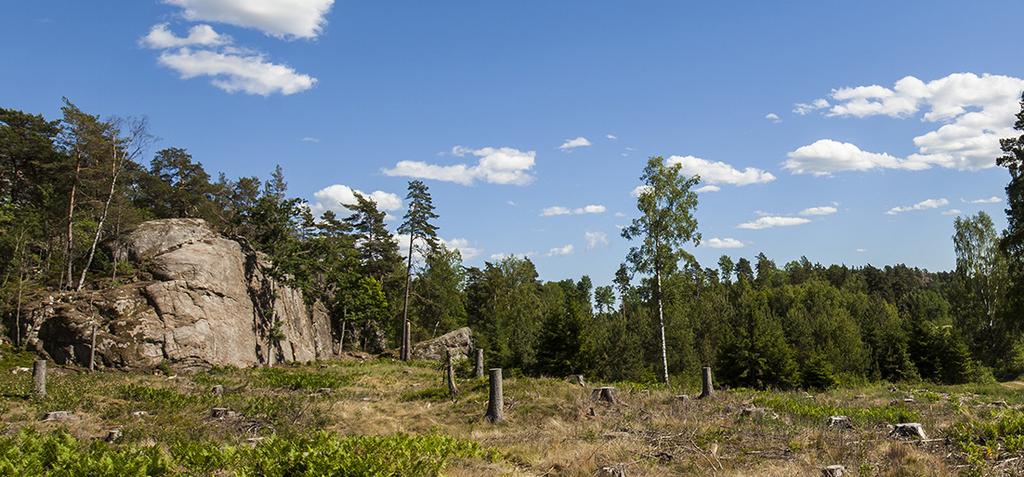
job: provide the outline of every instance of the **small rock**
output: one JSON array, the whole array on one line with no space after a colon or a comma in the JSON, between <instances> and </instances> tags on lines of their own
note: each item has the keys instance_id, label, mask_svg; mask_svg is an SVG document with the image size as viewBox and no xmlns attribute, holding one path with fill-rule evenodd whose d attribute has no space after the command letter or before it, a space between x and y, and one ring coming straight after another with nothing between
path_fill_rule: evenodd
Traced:
<instances>
[{"instance_id":1,"label":"small rock","mask_svg":"<svg viewBox=\"0 0 1024 477\"><path fill-rule=\"evenodd\" d=\"M598 469L597 476L600 477L626 477L625 469L624 466L618 465L612 466L605 466Z\"/></svg>"},{"instance_id":2,"label":"small rock","mask_svg":"<svg viewBox=\"0 0 1024 477\"><path fill-rule=\"evenodd\" d=\"M893 429L890 433L890 436L900 438L906 438L910 439L917 438L923 440L928 439L921 423L900 423L895 425Z\"/></svg>"},{"instance_id":3,"label":"small rock","mask_svg":"<svg viewBox=\"0 0 1024 477\"><path fill-rule=\"evenodd\" d=\"M222 385L214 385L211 389L211 393L216 396L218 396L223 395L224 391L224 386Z\"/></svg>"},{"instance_id":4,"label":"small rock","mask_svg":"<svg viewBox=\"0 0 1024 477\"><path fill-rule=\"evenodd\" d=\"M690 396L685 394L675 395L675 399L682 401L686 401L690 400Z\"/></svg>"},{"instance_id":5,"label":"small rock","mask_svg":"<svg viewBox=\"0 0 1024 477\"><path fill-rule=\"evenodd\" d=\"M846 474L846 470L845 466L841 465L830 465L822 469L821 477L842 477Z\"/></svg>"},{"instance_id":6,"label":"small rock","mask_svg":"<svg viewBox=\"0 0 1024 477\"><path fill-rule=\"evenodd\" d=\"M109 443L113 443L120 439L122 435L122 431L118 429L112 429L114 430L109 430L104 440Z\"/></svg>"},{"instance_id":7,"label":"small rock","mask_svg":"<svg viewBox=\"0 0 1024 477\"><path fill-rule=\"evenodd\" d=\"M69 411L53 411L45 414L43 421L62 421L71 419L72 415Z\"/></svg>"},{"instance_id":8,"label":"small rock","mask_svg":"<svg viewBox=\"0 0 1024 477\"><path fill-rule=\"evenodd\" d=\"M575 375L570 375L565 378L569 383L584 387L586 386L586 382L583 376L578 374L573 374Z\"/></svg>"},{"instance_id":9,"label":"small rock","mask_svg":"<svg viewBox=\"0 0 1024 477\"><path fill-rule=\"evenodd\" d=\"M148 415L149 413L146 411L133 411L131 414L132 417L143 417Z\"/></svg>"},{"instance_id":10,"label":"small rock","mask_svg":"<svg viewBox=\"0 0 1024 477\"><path fill-rule=\"evenodd\" d=\"M851 419L847 416L838 415L840 416L831 416L828 421L828 427L832 428L847 429L851 429L854 427Z\"/></svg>"}]
</instances>

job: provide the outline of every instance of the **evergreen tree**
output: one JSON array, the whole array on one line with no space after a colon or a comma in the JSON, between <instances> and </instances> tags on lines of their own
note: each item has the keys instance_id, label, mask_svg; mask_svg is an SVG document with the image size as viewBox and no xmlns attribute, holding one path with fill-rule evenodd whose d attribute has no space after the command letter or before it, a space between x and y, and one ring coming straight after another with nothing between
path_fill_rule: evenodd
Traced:
<instances>
[{"instance_id":1,"label":"evergreen tree","mask_svg":"<svg viewBox=\"0 0 1024 477\"><path fill-rule=\"evenodd\" d=\"M398 234L406 234L408 238L407 266L403 309L400 356L403 361L409 360L411 349L411 327L409 319L409 301L412 282L412 262L413 254L417 246L417 239L425 243L430 251L437 248L436 226L431 222L439 216L434 213L434 206L427 186L419 180L409 181L406 199L409 205L403 222L398 229Z\"/></svg>"}]
</instances>

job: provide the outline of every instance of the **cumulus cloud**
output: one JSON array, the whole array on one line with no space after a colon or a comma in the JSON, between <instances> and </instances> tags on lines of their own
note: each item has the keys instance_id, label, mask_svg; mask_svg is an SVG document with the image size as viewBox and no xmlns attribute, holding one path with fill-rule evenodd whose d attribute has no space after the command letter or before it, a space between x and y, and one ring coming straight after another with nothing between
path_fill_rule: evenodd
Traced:
<instances>
[{"instance_id":1,"label":"cumulus cloud","mask_svg":"<svg viewBox=\"0 0 1024 477\"><path fill-rule=\"evenodd\" d=\"M694 190L695 192L700 193L717 192L721 190L720 186L712 185L705 185L700 187L699 187Z\"/></svg>"},{"instance_id":2,"label":"cumulus cloud","mask_svg":"<svg viewBox=\"0 0 1024 477\"><path fill-rule=\"evenodd\" d=\"M441 239L446 247L451 250L458 250L463 260L470 260L479 256L483 253L482 249L472 246L468 240L464 238L455 238L450 240Z\"/></svg>"},{"instance_id":3,"label":"cumulus cloud","mask_svg":"<svg viewBox=\"0 0 1024 477\"><path fill-rule=\"evenodd\" d=\"M159 63L178 72L182 79L189 79L201 76L211 77L211 84L229 93L240 92L264 96L276 93L288 95L308 90L313 87L317 80L310 76L298 73L288 66L268 62L262 55L228 52L218 52L206 50L194 50L187 48L182 48L176 51L166 51L159 56Z\"/></svg>"},{"instance_id":4,"label":"cumulus cloud","mask_svg":"<svg viewBox=\"0 0 1024 477\"><path fill-rule=\"evenodd\" d=\"M638 198L645 193L651 190L650 186L645 185L641 185L634 188L631 192L631 197Z\"/></svg>"},{"instance_id":5,"label":"cumulus cloud","mask_svg":"<svg viewBox=\"0 0 1024 477\"><path fill-rule=\"evenodd\" d=\"M581 136L573 139L569 139L559 146L559 149L563 151L570 151L576 148L583 147L587 147L593 144L586 138Z\"/></svg>"},{"instance_id":6,"label":"cumulus cloud","mask_svg":"<svg viewBox=\"0 0 1024 477\"><path fill-rule=\"evenodd\" d=\"M763 170L751 167L746 167L742 171L724 162L719 161L713 162L697 157L689 156L671 156L666 163L670 165L681 164L681 173L690 176L699 175L703 182L709 184L724 184L740 186L755 184L767 183L776 180L775 176Z\"/></svg>"},{"instance_id":7,"label":"cumulus cloud","mask_svg":"<svg viewBox=\"0 0 1024 477\"><path fill-rule=\"evenodd\" d=\"M812 207L804 209L798 214L805 216L822 216L829 215L837 213L838 209L833 206L821 206L817 207Z\"/></svg>"},{"instance_id":8,"label":"cumulus cloud","mask_svg":"<svg viewBox=\"0 0 1024 477\"><path fill-rule=\"evenodd\" d=\"M298 38L309 39L316 38L321 32L326 23L326 17L335 0L164 0L165 3L183 8L183 17L192 21L202 21L219 22L247 28L253 28L278 38Z\"/></svg>"},{"instance_id":9,"label":"cumulus cloud","mask_svg":"<svg viewBox=\"0 0 1024 477\"><path fill-rule=\"evenodd\" d=\"M763 216L753 221L739 224L736 228L754 230L801 225L811 221L801 217L779 216Z\"/></svg>"},{"instance_id":10,"label":"cumulus cloud","mask_svg":"<svg viewBox=\"0 0 1024 477\"><path fill-rule=\"evenodd\" d=\"M554 216L571 215L594 214L599 214L603 213L607 210L605 206L601 205L592 204L581 207L569 209L571 208L560 206L554 206L543 209L540 215L546 217Z\"/></svg>"},{"instance_id":11,"label":"cumulus cloud","mask_svg":"<svg viewBox=\"0 0 1024 477\"><path fill-rule=\"evenodd\" d=\"M535 179L529 172L534 166L536 155L535 151L522 151L510 147L471 149L456 145L452 150L452 154L459 157L471 156L479 158L476 164L437 165L419 161L400 161L392 168L383 170L384 175L438 180L470 186L477 180L488 183L496 184L527 185Z\"/></svg>"},{"instance_id":12,"label":"cumulus cloud","mask_svg":"<svg viewBox=\"0 0 1024 477\"><path fill-rule=\"evenodd\" d=\"M774 123L778 123L781 122L781 119L777 114L773 113L769 113L765 115L765 119L766 119Z\"/></svg>"},{"instance_id":13,"label":"cumulus cloud","mask_svg":"<svg viewBox=\"0 0 1024 477\"><path fill-rule=\"evenodd\" d=\"M571 255L574 251L574 247L571 243L560 247L551 248L546 255L550 257L555 256L562 256Z\"/></svg>"},{"instance_id":14,"label":"cumulus cloud","mask_svg":"<svg viewBox=\"0 0 1024 477\"><path fill-rule=\"evenodd\" d=\"M210 25L203 24L190 27L187 37L179 37L170 31L168 23L162 23L153 26L147 35L140 39L140 45L150 48L160 49L195 46L215 47L230 44L233 40L228 36L217 33Z\"/></svg>"},{"instance_id":15,"label":"cumulus cloud","mask_svg":"<svg viewBox=\"0 0 1024 477\"><path fill-rule=\"evenodd\" d=\"M711 238L701 243L701 246L717 249L735 249L742 248L746 245L742 241L732 238Z\"/></svg>"},{"instance_id":16,"label":"cumulus cloud","mask_svg":"<svg viewBox=\"0 0 1024 477\"><path fill-rule=\"evenodd\" d=\"M318 217L328 210L334 211L336 214L343 215L348 213L347 206L356 204L356 192L374 201L380 210L387 211L394 211L400 209L403 204L402 199L396 194L377 190L371 193L366 193L341 184L333 184L314 193L314 201L310 207L312 213Z\"/></svg>"},{"instance_id":17,"label":"cumulus cloud","mask_svg":"<svg viewBox=\"0 0 1024 477\"><path fill-rule=\"evenodd\" d=\"M471 245L468 239L460 238L446 239L438 236L438 241L450 250L458 250L463 260L469 260L477 257L484 253L482 249ZM395 234L391 237L398 246L400 255L407 256L409 249L409 234ZM414 250L413 257L414 262L421 262L424 258L425 246L421 239L417 239Z\"/></svg>"},{"instance_id":18,"label":"cumulus cloud","mask_svg":"<svg viewBox=\"0 0 1024 477\"><path fill-rule=\"evenodd\" d=\"M906 212L933 209L945 206L949 204L948 200L944 198L938 199L928 199L909 206L904 206L894 207L885 213L888 215L895 215Z\"/></svg>"},{"instance_id":19,"label":"cumulus cloud","mask_svg":"<svg viewBox=\"0 0 1024 477\"><path fill-rule=\"evenodd\" d=\"M993 196L989 198L978 199L967 201L968 203L973 204L995 204L1000 203L1004 200L1000 197L997 196Z\"/></svg>"},{"instance_id":20,"label":"cumulus cloud","mask_svg":"<svg viewBox=\"0 0 1024 477\"><path fill-rule=\"evenodd\" d=\"M594 232L586 231L584 235L587 250L592 250L600 247L607 246L609 242L607 234L603 232Z\"/></svg>"},{"instance_id":21,"label":"cumulus cloud","mask_svg":"<svg viewBox=\"0 0 1024 477\"><path fill-rule=\"evenodd\" d=\"M804 157L805 161L786 168L796 173L810 172L822 175L843 170L866 170L874 167L919 170L935 166L959 170L977 170L993 167L1000 152L999 138L1014 136L1013 125L1019 108L1018 101L1024 86L1024 79L1009 76L967 73L956 73L926 83L912 75L902 78L890 88L878 85L846 87L833 90L831 96L835 103L818 109L827 109L826 116L865 118L873 116L886 116L896 118L910 118L920 114L923 122L938 125L935 129L912 139L917 151L901 160L887 154L875 154L879 160L873 167L850 168L830 155ZM812 167L808 162L821 161Z\"/></svg>"},{"instance_id":22,"label":"cumulus cloud","mask_svg":"<svg viewBox=\"0 0 1024 477\"><path fill-rule=\"evenodd\" d=\"M607 134L605 137L609 140L616 140L619 138L615 135L611 134Z\"/></svg>"},{"instance_id":23,"label":"cumulus cloud","mask_svg":"<svg viewBox=\"0 0 1024 477\"><path fill-rule=\"evenodd\" d=\"M864 151L855 145L850 143L840 142L829 139L822 139L788 153L788 159L783 163L783 167L795 174L808 174L823 176L842 171L863 171L878 168L888 169L921 170L929 168L929 164L912 159L902 159L883 153L876 153Z\"/></svg>"},{"instance_id":24,"label":"cumulus cloud","mask_svg":"<svg viewBox=\"0 0 1024 477\"><path fill-rule=\"evenodd\" d=\"M796 114L801 115L805 115L817 110L828 108L830 105L828 101L822 97L809 103L796 103L792 111Z\"/></svg>"}]
</instances>

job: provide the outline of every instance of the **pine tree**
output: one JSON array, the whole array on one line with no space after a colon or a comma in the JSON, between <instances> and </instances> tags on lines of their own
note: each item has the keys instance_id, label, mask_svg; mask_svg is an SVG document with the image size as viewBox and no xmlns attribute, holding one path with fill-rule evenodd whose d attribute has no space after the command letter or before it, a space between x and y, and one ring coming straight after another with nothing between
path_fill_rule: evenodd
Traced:
<instances>
[{"instance_id":1,"label":"pine tree","mask_svg":"<svg viewBox=\"0 0 1024 477\"><path fill-rule=\"evenodd\" d=\"M424 242L430 251L437 248L436 226L431 222L439 216L434 213L434 207L428 188L422 181L415 180L409 182L406 199L409 205L403 222L398 229L398 233L408 235L408 251L403 311L400 360L406 361L410 359L411 345L411 330L409 318L409 302L412 280L412 257L417 245L417 240Z\"/></svg>"}]
</instances>

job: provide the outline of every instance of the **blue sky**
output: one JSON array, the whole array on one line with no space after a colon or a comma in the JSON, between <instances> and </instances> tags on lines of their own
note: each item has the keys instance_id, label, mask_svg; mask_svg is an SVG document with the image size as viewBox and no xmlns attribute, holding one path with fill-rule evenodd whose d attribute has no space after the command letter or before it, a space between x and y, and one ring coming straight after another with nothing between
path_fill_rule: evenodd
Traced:
<instances>
[{"instance_id":1,"label":"blue sky","mask_svg":"<svg viewBox=\"0 0 1024 477\"><path fill-rule=\"evenodd\" d=\"M57 117L61 95L100 115L147 115L161 147L185 147L212 172L267 176L278 162L284 167L292 194L309 199L315 208L336 208L352 188L373 194L398 217L409 176L423 177L435 196L443 239L463 249L467 264L478 265L500 254L530 254L545 280L587 275L606 284L629 248L617 229L635 215L633 192L648 155L672 156L720 190L702 193L697 214L705 244L693 251L706 267L721 254L752 257L762 250L781 264L805 254L812 261L855 265L904 263L939 270L953 267L951 236L954 215L986 210L1002 228L1006 171L994 166L996 137L1007 134L1024 83L1016 21L1024 12L1020 2L746 2L476 1L190 0L98 2L36 0L4 4L0 16L0 105Z\"/></svg>"}]
</instances>

